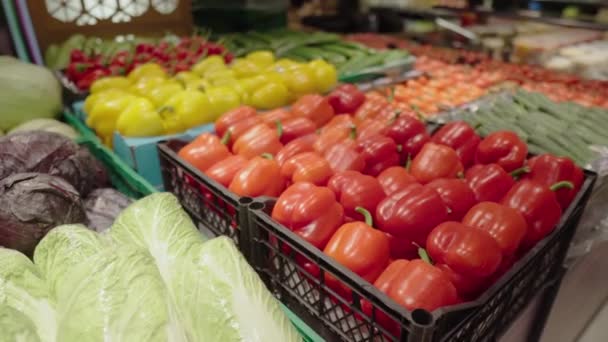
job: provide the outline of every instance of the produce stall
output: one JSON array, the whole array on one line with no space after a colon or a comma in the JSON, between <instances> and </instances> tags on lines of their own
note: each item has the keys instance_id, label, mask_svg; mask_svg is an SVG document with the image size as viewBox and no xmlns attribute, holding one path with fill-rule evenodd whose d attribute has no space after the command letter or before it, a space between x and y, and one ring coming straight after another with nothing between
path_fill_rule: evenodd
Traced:
<instances>
[{"instance_id":1,"label":"produce stall","mask_svg":"<svg viewBox=\"0 0 608 342\"><path fill-rule=\"evenodd\" d=\"M4 80L0 123L0 241L0 330L7 341L379 341L539 341L567 335L573 342L608 295L589 273L608 234L606 210L608 83L604 78L605 35L588 22L574 28L574 10L565 11L566 21L537 23L521 16L506 18L504 10L462 9L427 7L396 7L371 1L344 2L310 3L288 14L290 27L275 27L280 20L253 26L249 19L285 15L253 3L234 5L170 1L90 3L80 0L39 5L18 1L2 2L17 58L0 56L0 80ZM561 334L555 331L564 322L564 301L572 303L573 286L581 276L594 292L578 296L590 307ZM321 31L327 11L335 19L347 19L344 32ZM208 13L242 18L242 23L221 24ZM278 9L292 7L278 0Z\"/></svg>"}]
</instances>

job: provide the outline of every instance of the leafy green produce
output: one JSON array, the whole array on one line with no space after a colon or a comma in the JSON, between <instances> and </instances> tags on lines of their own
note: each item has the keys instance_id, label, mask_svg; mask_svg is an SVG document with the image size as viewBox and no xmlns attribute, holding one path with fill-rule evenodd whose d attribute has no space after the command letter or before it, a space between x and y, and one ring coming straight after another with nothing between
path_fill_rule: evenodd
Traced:
<instances>
[{"instance_id":1,"label":"leafy green produce","mask_svg":"<svg viewBox=\"0 0 608 342\"><path fill-rule=\"evenodd\" d=\"M7 314L15 310L26 316L27 320L22 317L15 317L14 331L17 332L26 326L26 334L32 335L27 328L31 323L41 341L55 341L56 327L56 313L53 302L50 298L46 285L38 270L26 256L17 251L0 247L0 313ZM0 339L5 337L4 330L0 330ZM16 325L22 324L21 328Z\"/></svg>"},{"instance_id":2,"label":"leafy green produce","mask_svg":"<svg viewBox=\"0 0 608 342\"><path fill-rule=\"evenodd\" d=\"M31 320L25 315L9 306L0 306L0 333L0 342L39 342L40 339L36 331L36 328Z\"/></svg>"},{"instance_id":3,"label":"leafy green produce","mask_svg":"<svg viewBox=\"0 0 608 342\"><path fill-rule=\"evenodd\" d=\"M70 126L57 120L53 119L44 118L40 118L25 122L10 130L7 134L12 134L20 132L31 131L37 131L37 130L56 133L67 137L74 140L80 135Z\"/></svg>"},{"instance_id":4,"label":"leafy green produce","mask_svg":"<svg viewBox=\"0 0 608 342\"><path fill-rule=\"evenodd\" d=\"M20 124L36 118L53 118L59 116L62 106L62 87L52 72L43 67L32 64L22 62L11 57L1 56L0 61L0 103L0 130L7 131Z\"/></svg>"}]
</instances>

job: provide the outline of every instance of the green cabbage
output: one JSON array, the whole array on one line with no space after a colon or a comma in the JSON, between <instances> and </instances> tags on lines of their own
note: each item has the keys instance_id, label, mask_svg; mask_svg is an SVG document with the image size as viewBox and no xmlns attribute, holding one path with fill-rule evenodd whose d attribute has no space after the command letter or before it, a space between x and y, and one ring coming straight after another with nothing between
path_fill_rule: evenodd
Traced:
<instances>
[{"instance_id":1,"label":"green cabbage","mask_svg":"<svg viewBox=\"0 0 608 342\"><path fill-rule=\"evenodd\" d=\"M179 328L174 328L174 320L170 318L170 311L167 301L166 289L153 260L146 251L136 248L124 246L120 248L108 248L91 257L71 270L58 289L58 330L57 341L67 342L94 341L141 341L152 342L181 341L175 337Z\"/></svg>"},{"instance_id":2,"label":"green cabbage","mask_svg":"<svg viewBox=\"0 0 608 342\"><path fill-rule=\"evenodd\" d=\"M62 106L62 89L59 82L52 72L43 67L23 62L13 58L3 56L0 60L0 101L0 130L7 131L20 124L36 118L53 118L59 114Z\"/></svg>"},{"instance_id":3,"label":"green cabbage","mask_svg":"<svg viewBox=\"0 0 608 342\"><path fill-rule=\"evenodd\" d=\"M32 321L25 315L9 306L0 306L0 342L40 342L36 329Z\"/></svg>"},{"instance_id":4,"label":"green cabbage","mask_svg":"<svg viewBox=\"0 0 608 342\"><path fill-rule=\"evenodd\" d=\"M40 130L60 134L73 140L77 139L80 135L72 127L55 119L43 118L35 119L23 123L11 129L7 134L13 134L19 132Z\"/></svg>"},{"instance_id":5,"label":"green cabbage","mask_svg":"<svg viewBox=\"0 0 608 342\"><path fill-rule=\"evenodd\" d=\"M34 261L40 271L45 278L47 284L52 297L56 298L59 284L73 267L99 252L107 245L107 242L98 234L82 225L64 225L52 229L40 242L36 248L34 254Z\"/></svg>"},{"instance_id":6,"label":"green cabbage","mask_svg":"<svg viewBox=\"0 0 608 342\"><path fill-rule=\"evenodd\" d=\"M135 245L145 249L153 256L165 281L170 281L172 267L176 259L186 254L195 246L203 242L203 237L193 224L191 219L183 209L176 197L168 193L155 193L135 202L125 209L116 219L110 230L111 237L118 243Z\"/></svg>"},{"instance_id":7,"label":"green cabbage","mask_svg":"<svg viewBox=\"0 0 608 342\"><path fill-rule=\"evenodd\" d=\"M55 341L56 329L56 314L53 301L49 298L49 294L46 285L42 279L38 270L32 262L24 255L17 251L0 247L0 307L6 306L20 312L25 316L29 318L35 327L38 335L43 341Z\"/></svg>"},{"instance_id":8,"label":"green cabbage","mask_svg":"<svg viewBox=\"0 0 608 342\"><path fill-rule=\"evenodd\" d=\"M237 249L232 240L226 237L218 237L196 247L188 258L184 258L178 268L178 274L169 286L175 298L180 317L188 332L190 341L247 341L256 342L277 341L286 342L302 340L282 310L278 302L267 289L262 281Z\"/></svg>"}]
</instances>

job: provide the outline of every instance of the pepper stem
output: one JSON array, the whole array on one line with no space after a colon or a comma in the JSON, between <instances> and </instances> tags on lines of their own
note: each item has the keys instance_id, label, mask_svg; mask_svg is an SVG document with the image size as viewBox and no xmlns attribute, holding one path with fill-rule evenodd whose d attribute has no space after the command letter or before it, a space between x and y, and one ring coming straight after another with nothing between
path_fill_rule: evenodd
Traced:
<instances>
[{"instance_id":1,"label":"pepper stem","mask_svg":"<svg viewBox=\"0 0 608 342\"><path fill-rule=\"evenodd\" d=\"M272 154L268 153L262 153L260 156L263 158L270 160L273 160L274 158Z\"/></svg>"},{"instance_id":2,"label":"pepper stem","mask_svg":"<svg viewBox=\"0 0 608 342\"><path fill-rule=\"evenodd\" d=\"M402 112L401 110L397 109L396 109L392 117L389 122L389 125L393 125L400 116Z\"/></svg>"},{"instance_id":3,"label":"pepper stem","mask_svg":"<svg viewBox=\"0 0 608 342\"><path fill-rule=\"evenodd\" d=\"M279 121L281 120L277 120L276 122L277 132L279 139L282 136L283 132L283 126L281 122Z\"/></svg>"},{"instance_id":4,"label":"pepper stem","mask_svg":"<svg viewBox=\"0 0 608 342\"><path fill-rule=\"evenodd\" d=\"M422 247L415 242L411 242L419 249L417 251L420 258L420 259L429 264L432 265L434 264L431 258L425 248Z\"/></svg>"},{"instance_id":5,"label":"pepper stem","mask_svg":"<svg viewBox=\"0 0 608 342\"><path fill-rule=\"evenodd\" d=\"M574 189L574 185L572 182L568 181L560 181L550 186L550 190L552 191L556 191L563 188L572 189Z\"/></svg>"},{"instance_id":6,"label":"pepper stem","mask_svg":"<svg viewBox=\"0 0 608 342\"><path fill-rule=\"evenodd\" d=\"M483 126L483 123L479 122L475 125L474 125L473 129L476 131Z\"/></svg>"},{"instance_id":7,"label":"pepper stem","mask_svg":"<svg viewBox=\"0 0 608 342\"><path fill-rule=\"evenodd\" d=\"M530 172L531 171L529 167L528 166L524 166L517 169L513 170L510 174L513 178L517 180L518 179L523 175Z\"/></svg>"},{"instance_id":8,"label":"pepper stem","mask_svg":"<svg viewBox=\"0 0 608 342\"><path fill-rule=\"evenodd\" d=\"M357 137L357 127L354 125L352 125L350 130L349 137L351 139L355 140Z\"/></svg>"},{"instance_id":9,"label":"pepper stem","mask_svg":"<svg viewBox=\"0 0 608 342\"><path fill-rule=\"evenodd\" d=\"M221 143L224 145L227 145L231 138L232 133L231 130L227 130L224 134L221 139Z\"/></svg>"},{"instance_id":10,"label":"pepper stem","mask_svg":"<svg viewBox=\"0 0 608 342\"><path fill-rule=\"evenodd\" d=\"M364 216L364 220L367 225L371 227L373 227L373 220L371 215L369 211L362 207L359 206L355 208L355 211L359 213Z\"/></svg>"},{"instance_id":11,"label":"pepper stem","mask_svg":"<svg viewBox=\"0 0 608 342\"><path fill-rule=\"evenodd\" d=\"M410 172L412 161L411 154L408 153L406 162L405 167L406 171L409 172Z\"/></svg>"}]
</instances>

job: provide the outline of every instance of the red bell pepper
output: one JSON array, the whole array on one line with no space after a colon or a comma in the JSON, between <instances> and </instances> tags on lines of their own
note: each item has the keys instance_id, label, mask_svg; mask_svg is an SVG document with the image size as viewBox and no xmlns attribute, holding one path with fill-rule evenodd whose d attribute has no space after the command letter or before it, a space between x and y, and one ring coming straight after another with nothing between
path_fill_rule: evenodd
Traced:
<instances>
[{"instance_id":1,"label":"red bell pepper","mask_svg":"<svg viewBox=\"0 0 608 342\"><path fill-rule=\"evenodd\" d=\"M282 126L282 133L280 137L281 143L286 144L299 137L316 132L316 127L314 123L309 119L302 117L293 117L280 121L280 120L273 124L269 124L271 128L277 127L275 126L280 123Z\"/></svg>"},{"instance_id":2,"label":"red bell pepper","mask_svg":"<svg viewBox=\"0 0 608 342\"><path fill-rule=\"evenodd\" d=\"M567 181L558 182L550 187L537 181L529 180L522 180L512 187L502 200L501 204L517 210L526 220L528 229L522 243L523 248L526 250L534 245L541 240L553 230L559 221L562 213L562 211L554 191L564 188L573 188L573 184Z\"/></svg>"},{"instance_id":3,"label":"red bell pepper","mask_svg":"<svg viewBox=\"0 0 608 342\"><path fill-rule=\"evenodd\" d=\"M376 219L378 228L398 238L403 238L408 239L422 245L426 242L426 238L433 228L447 219L448 209L437 192L431 188L423 186L417 183L413 183L406 186L402 189L388 196L378 204L376 211Z\"/></svg>"},{"instance_id":4,"label":"red bell pepper","mask_svg":"<svg viewBox=\"0 0 608 342\"><path fill-rule=\"evenodd\" d=\"M412 175L421 183L425 184L435 179L444 178L456 178L463 174L463 165L455 151L451 148L447 146L433 143L426 143L416 157L412 161L410 171Z\"/></svg>"},{"instance_id":5,"label":"red bell pepper","mask_svg":"<svg viewBox=\"0 0 608 342\"><path fill-rule=\"evenodd\" d=\"M408 167L394 166L386 169L379 174L377 178L382 188L387 196L401 190L406 186L413 183L417 183L416 179L408 172Z\"/></svg>"},{"instance_id":6,"label":"red bell pepper","mask_svg":"<svg viewBox=\"0 0 608 342\"><path fill-rule=\"evenodd\" d=\"M326 124L320 129L322 134L325 130L327 130L331 129L335 127L339 127L346 128L350 130L351 128L356 126L352 116L351 116L347 114L339 114L341 115L336 115Z\"/></svg>"},{"instance_id":7,"label":"red bell pepper","mask_svg":"<svg viewBox=\"0 0 608 342\"><path fill-rule=\"evenodd\" d=\"M264 196L277 197L285 188L286 183L280 172L280 168L275 160L273 160L271 155L265 154L266 155L254 157L244 167L237 172L229 185L229 190L238 195L252 197Z\"/></svg>"},{"instance_id":8,"label":"red bell pepper","mask_svg":"<svg viewBox=\"0 0 608 342\"><path fill-rule=\"evenodd\" d=\"M222 138L227 137L229 146L231 146L245 133L250 129L258 125L263 123L263 121L259 115L247 117L233 123L225 129L223 134L221 136Z\"/></svg>"},{"instance_id":9,"label":"red bell pepper","mask_svg":"<svg viewBox=\"0 0 608 342\"><path fill-rule=\"evenodd\" d=\"M461 179L451 179L445 178L443 179L437 179L427 184L426 187L429 187L435 190L439 195L449 210L447 220L452 221L460 221L471 207L472 207L477 203L476 200L475 195L467 183Z\"/></svg>"},{"instance_id":10,"label":"red bell pepper","mask_svg":"<svg viewBox=\"0 0 608 342\"><path fill-rule=\"evenodd\" d=\"M481 164L488 164L495 163L501 166L505 171L510 172L522 166L527 156L528 150L526 143L521 140L517 134L511 131L496 131L485 137L479 144L475 156L476 163Z\"/></svg>"},{"instance_id":11,"label":"red bell pepper","mask_svg":"<svg viewBox=\"0 0 608 342\"><path fill-rule=\"evenodd\" d=\"M476 151L481 139L476 133L474 129L467 123L463 121L454 121L446 124L433 134L431 139L434 143L446 145L454 149L458 155L464 167L467 168L474 162Z\"/></svg>"},{"instance_id":12,"label":"red bell pepper","mask_svg":"<svg viewBox=\"0 0 608 342\"><path fill-rule=\"evenodd\" d=\"M389 167L399 165L400 158L397 146L392 139L382 135L377 135L358 140L358 145L361 149L361 154L365 161L366 165L364 173L374 176L376 176Z\"/></svg>"},{"instance_id":13,"label":"red bell pepper","mask_svg":"<svg viewBox=\"0 0 608 342\"><path fill-rule=\"evenodd\" d=\"M430 141L430 136L426 130L424 123L417 119L409 116L399 116L392 124L387 127L383 133L394 140L399 145L401 145L402 155L402 161L405 161L408 157L413 158L415 157L426 143Z\"/></svg>"},{"instance_id":14,"label":"red bell pepper","mask_svg":"<svg viewBox=\"0 0 608 342\"><path fill-rule=\"evenodd\" d=\"M327 186L335 193L337 198L344 208L346 216L358 220L365 219L362 215L356 212L356 208L361 207L370 212L375 212L377 205L385 196L385 195L378 181L373 177L354 171L345 171L336 174L330 178Z\"/></svg>"},{"instance_id":15,"label":"red bell pepper","mask_svg":"<svg viewBox=\"0 0 608 342\"><path fill-rule=\"evenodd\" d=\"M527 224L523 216L515 209L493 202L481 202L470 209L466 214L462 220L462 224L472 227L483 230L490 234L498 244L502 251L504 258L515 253L527 231Z\"/></svg>"},{"instance_id":16,"label":"red bell pepper","mask_svg":"<svg viewBox=\"0 0 608 342\"><path fill-rule=\"evenodd\" d=\"M365 222L358 221L344 224L339 228L331 238L324 250L324 253L355 273L368 282L373 283L387 266L389 262L390 254L389 240L386 234L373 228L371 214L362 208L357 208L357 212L361 213L365 218ZM340 282L331 275L326 273L326 283L332 288L344 295L350 295L350 289Z\"/></svg>"},{"instance_id":17,"label":"red bell pepper","mask_svg":"<svg viewBox=\"0 0 608 342\"><path fill-rule=\"evenodd\" d=\"M232 155L214 164L208 169L204 172L208 177L212 179L226 187L228 187L234 177L238 171L242 169L249 161L244 157L239 155Z\"/></svg>"},{"instance_id":18,"label":"red bell pepper","mask_svg":"<svg viewBox=\"0 0 608 342\"><path fill-rule=\"evenodd\" d=\"M355 85L350 84L346 83L348 84L343 84L334 89L328 96L328 100L330 104L333 108L336 114L354 114L359 107L365 102L365 94L358 89Z\"/></svg>"},{"instance_id":19,"label":"red bell pepper","mask_svg":"<svg viewBox=\"0 0 608 342\"><path fill-rule=\"evenodd\" d=\"M384 122L374 119L366 119L357 124L358 129L357 130L357 140L363 140L372 137L380 135L386 128L386 124Z\"/></svg>"},{"instance_id":20,"label":"red bell pepper","mask_svg":"<svg viewBox=\"0 0 608 342\"><path fill-rule=\"evenodd\" d=\"M558 157L548 154L543 154L532 158L527 162L530 172L523 177L534 180L549 186L561 181L570 181L573 185L572 189L566 188L562 188L555 191L555 193L562 209L565 210L570 204L580 189L584 180L584 174L581 168L575 165L573 161L566 157Z\"/></svg>"},{"instance_id":21,"label":"red bell pepper","mask_svg":"<svg viewBox=\"0 0 608 342\"><path fill-rule=\"evenodd\" d=\"M281 167L281 172L282 176L294 183L299 182L309 182L318 185L325 185L332 176L333 172L328 162L320 155L314 152L303 152L292 157L286 161Z\"/></svg>"},{"instance_id":22,"label":"red bell pepper","mask_svg":"<svg viewBox=\"0 0 608 342\"><path fill-rule=\"evenodd\" d=\"M323 129L320 134L317 140L313 146L314 150L322 154L324 154L330 147L345 141L355 140L357 136L356 126L347 127L341 126L334 126L327 129Z\"/></svg>"},{"instance_id":23,"label":"red bell pepper","mask_svg":"<svg viewBox=\"0 0 608 342\"><path fill-rule=\"evenodd\" d=\"M343 221L344 213L342 206L337 202L334 193L326 187L319 187L307 182L300 182L292 185L283 192L278 198L272 211L272 218L286 227L302 238L321 250L323 250L329 241Z\"/></svg>"},{"instance_id":24,"label":"red bell pepper","mask_svg":"<svg viewBox=\"0 0 608 342\"><path fill-rule=\"evenodd\" d=\"M194 140L180 149L177 155L201 171L204 172L210 167L221 160L227 158L231 155L224 141L220 140L215 134L205 133L200 135Z\"/></svg>"},{"instance_id":25,"label":"red bell pepper","mask_svg":"<svg viewBox=\"0 0 608 342\"><path fill-rule=\"evenodd\" d=\"M334 115L334 111L329 103L327 98L317 94L312 94L308 95L301 96L292 106L291 109L292 114L297 117L306 117L315 123L316 127L321 127L328 122L329 122Z\"/></svg>"},{"instance_id":26,"label":"red bell pepper","mask_svg":"<svg viewBox=\"0 0 608 342\"><path fill-rule=\"evenodd\" d=\"M274 124L278 121L282 122L289 119L294 117L292 113L283 108L279 108L272 110L259 114L259 115L263 122L270 125L270 124Z\"/></svg>"},{"instance_id":27,"label":"red bell pepper","mask_svg":"<svg viewBox=\"0 0 608 342\"><path fill-rule=\"evenodd\" d=\"M277 154L275 158L281 167L287 160L296 155L305 152L310 152L314 151L313 145L316 140L318 136L315 134L309 134L293 140L284 146Z\"/></svg>"},{"instance_id":28,"label":"red bell pepper","mask_svg":"<svg viewBox=\"0 0 608 342\"><path fill-rule=\"evenodd\" d=\"M379 94L372 92L368 92L366 95L366 100L359 108L356 112L354 116L356 121L360 122L364 120L369 118L373 118L379 114L388 104L388 102L385 97Z\"/></svg>"},{"instance_id":29,"label":"red bell pepper","mask_svg":"<svg viewBox=\"0 0 608 342\"><path fill-rule=\"evenodd\" d=\"M374 283L374 286L401 305L409 310L422 309L431 312L439 308L455 304L459 302L456 289L446 274L440 269L421 259L411 260L395 260L386 268Z\"/></svg>"},{"instance_id":30,"label":"red bell pepper","mask_svg":"<svg viewBox=\"0 0 608 342\"><path fill-rule=\"evenodd\" d=\"M491 277L480 278L467 275L466 276L458 273L453 270L446 264L437 264L435 266L443 271L447 276L456 289L459 297L463 300L474 300L487 286L491 284Z\"/></svg>"},{"instance_id":31,"label":"red bell pepper","mask_svg":"<svg viewBox=\"0 0 608 342\"><path fill-rule=\"evenodd\" d=\"M392 260L401 259L412 259L417 257L418 253L418 248L415 243L408 239L395 237L390 234L386 233L389 238L390 246L390 254Z\"/></svg>"},{"instance_id":32,"label":"red bell pepper","mask_svg":"<svg viewBox=\"0 0 608 342\"><path fill-rule=\"evenodd\" d=\"M474 193L478 202L487 201L497 202L501 200L506 193L512 188L515 183L513 176L506 172L502 167L497 164L491 163L493 164L481 165L475 165L466 171L465 178ZM521 169L523 172L525 169Z\"/></svg>"},{"instance_id":33,"label":"red bell pepper","mask_svg":"<svg viewBox=\"0 0 608 342\"><path fill-rule=\"evenodd\" d=\"M482 230L470 227L458 222L449 221L441 224L434 228L428 237L426 244L426 248L429 254L434 261L439 264L446 264L454 271L465 276L470 276L482 278L489 276L496 271L502 260L502 251L497 243L490 234Z\"/></svg>"},{"instance_id":34,"label":"red bell pepper","mask_svg":"<svg viewBox=\"0 0 608 342\"><path fill-rule=\"evenodd\" d=\"M231 126L246 119L252 118L257 116L257 111L253 107L247 106L241 106L225 113L218 118L215 122L215 130L218 136L222 136L226 133Z\"/></svg>"},{"instance_id":35,"label":"red bell pepper","mask_svg":"<svg viewBox=\"0 0 608 342\"><path fill-rule=\"evenodd\" d=\"M280 141L281 131L281 127L279 124L277 129L273 129L264 124L258 124L248 130L237 139L232 148L232 152L243 156L249 159L267 153L274 155L280 151L283 146Z\"/></svg>"},{"instance_id":36,"label":"red bell pepper","mask_svg":"<svg viewBox=\"0 0 608 342\"><path fill-rule=\"evenodd\" d=\"M348 139L328 148L323 155L325 159L329 162L330 166L334 172L340 172L349 170L354 171L363 172L365 168L366 164L365 160L358 147L353 139Z\"/></svg>"}]
</instances>

